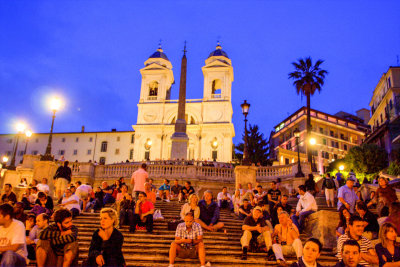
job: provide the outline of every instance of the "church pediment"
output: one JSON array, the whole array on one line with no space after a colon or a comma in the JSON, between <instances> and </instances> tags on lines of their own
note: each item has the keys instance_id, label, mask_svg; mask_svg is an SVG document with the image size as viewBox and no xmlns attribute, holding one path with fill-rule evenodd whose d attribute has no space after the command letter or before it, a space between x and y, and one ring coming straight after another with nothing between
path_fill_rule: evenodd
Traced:
<instances>
[{"instance_id":1,"label":"church pediment","mask_svg":"<svg viewBox=\"0 0 400 267\"><path fill-rule=\"evenodd\" d=\"M220 59L216 59L205 66L206 68L215 67L231 67L229 63L225 61Z\"/></svg>"}]
</instances>

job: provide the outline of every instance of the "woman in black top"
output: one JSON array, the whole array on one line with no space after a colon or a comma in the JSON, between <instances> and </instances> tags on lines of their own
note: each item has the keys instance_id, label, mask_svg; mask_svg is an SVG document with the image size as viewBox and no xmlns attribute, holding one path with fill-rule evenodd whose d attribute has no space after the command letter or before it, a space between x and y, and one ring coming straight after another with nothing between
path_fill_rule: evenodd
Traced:
<instances>
[{"instance_id":1,"label":"woman in black top","mask_svg":"<svg viewBox=\"0 0 400 267\"><path fill-rule=\"evenodd\" d=\"M368 210L367 206L364 202L360 201L358 201L356 205L356 211L360 216L366 223L366 225L364 229L364 236L371 240L377 238L379 230L379 225L377 219L377 218L372 212Z\"/></svg>"},{"instance_id":2,"label":"woman in black top","mask_svg":"<svg viewBox=\"0 0 400 267\"><path fill-rule=\"evenodd\" d=\"M339 210L339 223L336 229L336 232L337 238L346 233L349 224L349 220L351 216L351 214L347 208L343 205Z\"/></svg>"},{"instance_id":3,"label":"woman in black top","mask_svg":"<svg viewBox=\"0 0 400 267\"><path fill-rule=\"evenodd\" d=\"M381 242L375 246L375 249L379 259L379 267L386 266L384 267L400 266L400 247L396 240L398 234L395 226L391 223L384 223L381 228L379 232L379 238Z\"/></svg>"},{"instance_id":4,"label":"woman in black top","mask_svg":"<svg viewBox=\"0 0 400 267\"><path fill-rule=\"evenodd\" d=\"M125 266L125 262L122 251L123 240L124 240L122 233L115 228L118 224L118 220L117 213L114 209L108 208L103 208L100 213L100 224L101 228L95 231L93 234L88 256L87 265L90 266Z\"/></svg>"}]
</instances>

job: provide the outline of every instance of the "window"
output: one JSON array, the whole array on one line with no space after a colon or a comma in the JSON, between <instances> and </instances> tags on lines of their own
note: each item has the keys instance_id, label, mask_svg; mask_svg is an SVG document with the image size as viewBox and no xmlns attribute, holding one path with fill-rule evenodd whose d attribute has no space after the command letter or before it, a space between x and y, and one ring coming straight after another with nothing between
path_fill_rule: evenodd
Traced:
<instances>
[{"instance_id":1,"label":"window","mask_svg":"<svg viewBox=\"0 0 400 267\"><path fill-rule=\"evenodd\" d=\"M58 154L60 155L64 155L65 154L65 150L59 150Z\"/></svg>"},{"instance_id":2,"label":"window","mask_svg":"<svg viewBox=\"0 0 400 267\"><path fill-rule=\"evenodd\" d=\"M393 108L392 100L390 100L389 103L390 110L391 109Z\"/></svg>"},{"instance_id":3,"label":"window","mask_svg":"<svg viewBox=\"0 0 400 267\"><path fill-rule=\"evenodd\" d=\"M120 136L117 136L117 140L115 141L119 142L120 140Z\"/></svg>"},{"instance_id":4,"label":"window","mask_svg":"<svg viewBox=\"0 0 400 267\"><path fill-rule=\"evenodd\" d=\"M343 149L347 151L348 149L346 144L344 144L343 147Z\"/></svg>"},{"instance_id":5,"label":"window","mask_svg":"<svg viewBox=\"0 0 400 267\"><path fill-rule=\"evenodd\" d=\"M35 142L38 143L39 141L38 137L37 139L36 137Z\"/></svg>"},{"instance_id":6,"label":"window","mask_svg":"<svg viewBox=\"0 0 400 267\"><path fill-rule=\"evenodd\" d=\"M101 143L101 152L107 152L107 147L108 143L105 141Z\"/></svg>"},{"instance_id":7,"label":"window","mask_svg":"<svg viewBox=\"0 0 400 267\"><path fill-rule=\"evenodd\" d=\"M345 139L344 136L344 134L340 134L340 137L343 141Z\"/></svg>"},{"instance_id":8,"label":"window","mask_svg":"<svg viewBox=\"0 0 400 267\"><path fill-rule=\"evenodd\" d=\"M221 93L221 80L219 79L217 79L212 81L212 96L213 98L217 98L220 97ZM219 96L216 96L217 95Z\"/></svg>"},{"instance_id":9,"label":"window","mask_svg":"<svg viewBox=\"0 0 400 267\"><path fill-rule=\"evenodd\" d=\"M12 143L12 139L7 139L7 143L11 144Z\"/></svg>"},{"instance_id":10,"label":"window","mask_svg":"<svg viewBox=\"0 0 400 267\"><path fill-rule=\"evenodd\" d=\"M335 141L331 141L331 146L334 147L335 147Z\"/></svg>"},{"instance_id":11,"label":"window","mask_svg":"<svg viewBox=\"0 0 400 267\"><path fill-rule=\"evenodd\" d=\"M119 155L120 151L118 148L116 149L115 150L115 155Z\"/></svg>"},{"instance_id":12,"label":"window","mask_svg":"<svg viewBox=\"0 0 400 267\"><path fill-rule=\"evenodd\" d=\"M106 160L106 158L104 157L100 157L99 162L101 164L105 164Z\"/></svg>"},{"instance_id":13,"label":"window","mask_svg":"<svg viewBox=\"0 0 400 267\"><path fill-rule=\"evenodd\" d=\"M93 150L89 149L87 151L87 155L91 155L92 151Z\"/></svg>"},{"instance_id":14,"label":"window","mask_svg":"<svg viewBox=\"0 0 400 267\"><path fill-rule=\"evenodd\" d=\"M77 155L78 151L76 148L73 152L73 155Z\"/></svg>"},{"instance_id":15,"label":"window","mask_svg":"<svg viewBox=\"0 0 400 267\"><path fill-rule=\"evenodd\" d=\"M289 159L287 158L285 158L285 165L288 165L289 163Z\"/></svg>"},{"instance_id":16,"label":"window","mask_svg":"<svg viewBox=\"0 0 400 267\"><path fill-rule=\"evenodd\" d=\"M324 129L320 127L319 129L321 134L325 133L324 132Z\"/></svg>"},{"instance_id":17,"label":"window","mask_svg":"<svg viewBox=\"0 0 400 267\"><path fill-rule=\"evenodd\" d=\"M149 160L150 158L150 151L145 151L145 155L144 156L145 160Z\"/></svg>"},{"instance_id":18,"label":"window","mask_svg":"<svg viewBox=\"0 0 400 267\"><path fill-rule=\"evenodd\" d=\"M132 160L133 158L133 149L130 149L129 155L129 159Z\"/></svg>"},{"instance_id":19,"label":"window","mask_svg":"<svg viewBox=\"0 0 400 267\"><path fill-rule=\"evenodd\" d=\"M66 141L66 138L62 138L61 141L64 142Z\"/></svg>"},{"instance_id":20,"label":"window","mask_svg":"<svg viewBox=\"0 0 400 267\"><path fill-rule=\"evenodd\" d=\"M89 142L92 142L93 141L93 137L90 137L89 140Z\"/></svg>"},{"instance_id":21,"label":"window","mask_svg":"<svg viewBox=\"0 0 400 267\"><path fill-rule=\"evenodd\" d=\"M155 98L158 94L158 82L156 81L154 81L150 83L149 86L149 94L150 98L151 96L155 96Z\"/></svg>"},{"instance_id":22,"label":"window","mask_svg":"<svg viewBox=\"0 0 400 267\"><path fill-rule=\"evenodd\" d=\"M37 152L39 151L36 150L32 151L33 156L34 155L37 155L39 153Z\"/></svg>"},{"instance_id":23,"label":"window","mask_svg":"<svg viewBox=\"0 0 400 267\"><path fill-rule=\"evenodd\" d=\"M391 88L391 80L389 76L388 81L388 87Z\"/></svg>"},{"instance_id":24,"label":"window","mask_svg":"<svg viewBox=\"0 0 400 267\"><path fill-rule=\"evenodd\" d=\"M131 142L133 145L134 141L134 134L132 134L131 137Z\"/></svg>"},{"instance_id":25,"label":"window","mask_svg":"<svg viewBox=\"0 0 400 267\"><path fill-rule=\"evenodd\" d=\"M18 156L23 156L24 155L24 151L23 150L19 150L21 151L18 151Z\"/></svg>"},{"instance_id":26,"label":"window","mask_svg":"<svg viewBox=\"0 0 400 267\"><path fill-rule=\"evenodd\" d=\"M213 150L215 151L212 151L212 159L216 161L217 159L217 154L218 156L217 150Z\"/></svg>"},{"instance_id":27,"label":"window","mask_svg":"<svg viewBox=\"0 0 400 267\"><path fill-rule=\"evenodd\" d=\"M321 140L323 141L323 145L327 145L327 140L325 139Z\"/></svg>"},{"instance_id":28,"label":"window","mask_svg":"<svg viewBox=\"0 0 400 267\"><path fill-rule=\"evenodd\" d=\"M337 160L338 158L337 154L334 154L334 159Z\"/></svg>"},{"instance_id":29,"label":"window","mask_svg":"<svg viewBox=\"0 0 400 267\"><path fill-rule=\"evenodd\" d=\"M79 137L76 137L75 142L79 142Z\"/></svg>"},{"instance_id":30,"label":"window","mask_svg":"<svg viewBox=\"0 0 400 267\"><path fill-rule=\"evenodd\" d=\"M334 132L332 131L330 131L330 136L334 137Z\"/></svg>"},{"instance_id":31,"label":"window","mask_svg":"<svg viewBox=\"0 0 400 267\"><path fill-rule=\"evenodd\" d=\"M6 152L7 156L10 156L12 152L10 151L8 151Z\"/></svg>"}]
</instances>

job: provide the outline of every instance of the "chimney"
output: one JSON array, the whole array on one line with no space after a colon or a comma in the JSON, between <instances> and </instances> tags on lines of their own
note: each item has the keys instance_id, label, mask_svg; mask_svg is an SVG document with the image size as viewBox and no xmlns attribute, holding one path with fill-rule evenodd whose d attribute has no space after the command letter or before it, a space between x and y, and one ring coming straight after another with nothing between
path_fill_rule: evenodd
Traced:
<instances>
[{"instance_id":1,"label":"chimney","mask_svg":"<svg viewBox=\"0 0 400 267\"><path fill-rule=\"evenodd\" d=\"M84 133L85 132L85 128L84 124L81 128L81 132Z\"/></svg>"}]
</instances>

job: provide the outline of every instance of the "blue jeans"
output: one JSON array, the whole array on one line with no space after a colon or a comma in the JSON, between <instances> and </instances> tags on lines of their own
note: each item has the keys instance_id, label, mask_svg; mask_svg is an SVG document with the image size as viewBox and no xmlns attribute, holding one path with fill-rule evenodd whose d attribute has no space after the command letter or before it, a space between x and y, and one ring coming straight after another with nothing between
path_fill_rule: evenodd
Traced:
<instances>
[{"instance_id":1,"label":"blue jeans","mask_svg":"<svg viewBox=\"0 0 400 267\"><path fill-rule=\"evenodd\" d=\"M113 198L112 194L106 193L103 199L103 204L105 205L109 203L114 203L115 201L114 196Z\"/></svg>"},{"instance_id":2,"label":"blue jeans","mask_svg":"<svg viewBox=\"0 0 400 267\"><path fill-rule=\"evenodd\" d=\"M234 209L232 201L223 200L219 200L218 205L221 208L228 208L231 212Z\"/></svg>"},{"instance_id":3,"label":"blue jeans","mask_svg":"<svg viewBox=\"0 0 400 267\"><path fill-rule=\"evenodd\" d=\"M303 223L304 225L304 220L311 214L315 212L311 210L309 211L300 212L299 216L294 215L291 217L292 221L297 227L300 233L302 231Z\"/></svg>"},{"instance_id":4,"label":"blue jeans","mask_svg":"<svg viewBox=\"0 0 400 267\"><path fill-rule=\"evenodd\" d=\"M2 253L1 256L1 261L0 265L1 267L5 267L14 266L23 267L27 266L25 258L13 251L9 250L7 251Z\"/></svg>"}]
</instances>

